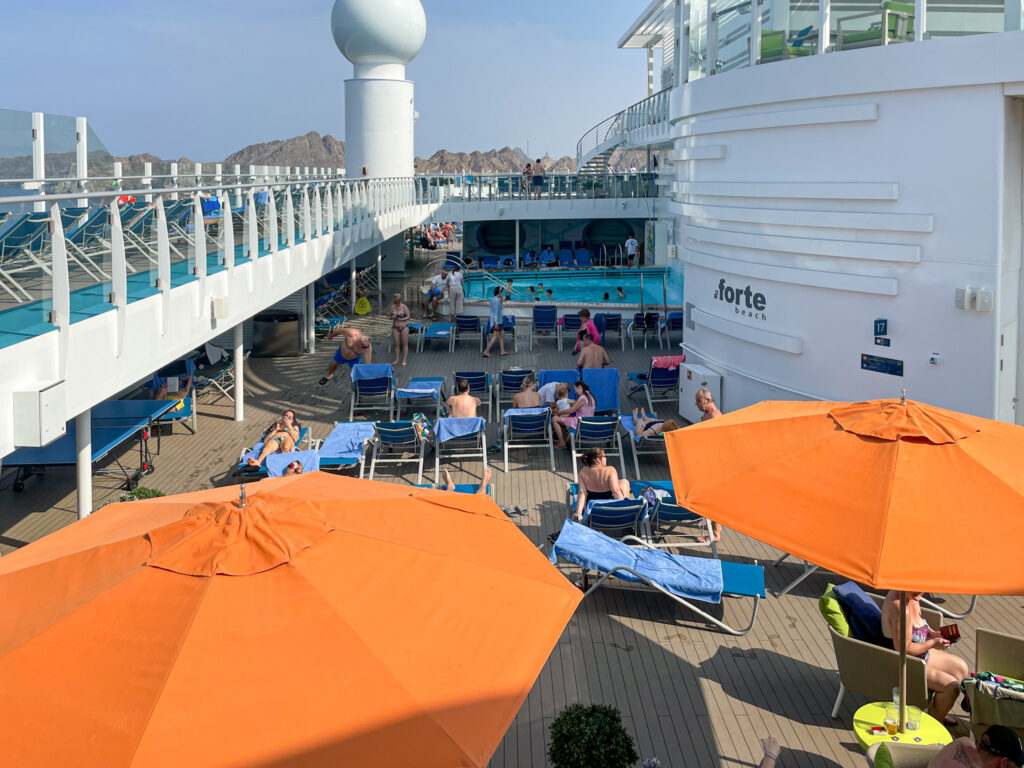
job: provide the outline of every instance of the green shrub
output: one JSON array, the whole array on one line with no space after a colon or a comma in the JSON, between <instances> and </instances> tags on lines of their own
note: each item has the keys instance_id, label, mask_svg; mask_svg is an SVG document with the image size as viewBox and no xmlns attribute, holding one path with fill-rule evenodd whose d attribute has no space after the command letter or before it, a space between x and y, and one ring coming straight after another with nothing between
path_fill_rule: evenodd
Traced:
<instances>
[{"instance_id":1,"label":"green shrub","mask_svg":"<svg viewBox=\"0 0 1024 768\"><path fill-rule=\"evenodd\" d=\"M153 498L165 496L163 492L156 489L148 488L139 486L133 489L132 491L121 494L118 500L121 502L125 502Z\"/></svg>"},{"instance_id":2,"label":"green shrub","mask_svg":"<svg viewBox=\"0 0 1024 768\"><path fill-rule=\"evenodd\" d=\"M639 759L633 740L622 724L619 710L601 705L584 706L579 704L573 704L564 709L550 726L550 744L548 755L552 768L627 768Z\"/></svg>"}]
</instances>

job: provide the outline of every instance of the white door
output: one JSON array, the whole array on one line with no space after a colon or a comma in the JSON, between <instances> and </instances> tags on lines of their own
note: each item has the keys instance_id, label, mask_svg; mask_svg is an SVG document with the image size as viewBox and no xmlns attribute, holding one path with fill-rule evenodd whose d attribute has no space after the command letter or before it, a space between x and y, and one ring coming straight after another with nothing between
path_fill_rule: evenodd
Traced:
<instances>
[{"instance_id":1,"label":"white door","mask_svg":"<svg viewBox=\"0 0 1024 768\"><path fill-rule=\"evenodd\" d=\"M1002 325L999 340L1000 344L997 380L997 401L996 416L998 420L1014 423L1021 423L1017 420L1024 416L1024 408L1016 409L1017 397L1018 320L1016 318Z\"/></svg>"}]
</instances>

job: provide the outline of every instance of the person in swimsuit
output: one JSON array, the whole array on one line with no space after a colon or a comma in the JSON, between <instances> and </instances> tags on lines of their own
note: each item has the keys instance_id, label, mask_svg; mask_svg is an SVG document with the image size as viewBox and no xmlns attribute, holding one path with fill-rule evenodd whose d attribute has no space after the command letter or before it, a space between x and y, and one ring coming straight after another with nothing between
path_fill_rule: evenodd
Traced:
<instances>
[{"instance_id":1,"label":"person in swimsuit","mask_svg":"<svg viewBox=\"0 0 1024 768\"><path fill-rule=\"evenodd\" d=\"M648 417L637 409L634 408L632 412L634 423L634 431L637 436L653 437L678 428L678 426L674 420L662 420L655 417Z\"/></svg>"},{"instance_id":2,"label":"person in swimsuit","mask_svg":"<svg viewBox=\"0 0 1024 768\"><path fill-rule=\"evenodd\" d=\"M543 183L544 169L539 158L534 162L532 171L533 173L532 179L533 191L533 195L535 199L540 199Z\"/></svg>"},{"instance_id":3,"label":"person in swimsuit","mask_svg":"<svg viewBox=\"0 0 1024 768\"><path fill-rule=\"evenodd\" d=\"M920 602L923 592L906 592L907 639L906 653L924 659L926 666L926 681L929 689L935 692L927 714L948 725L955 725L957 721L947 716L955 702L960 691L960 683L970 674L967 665L960 657L946 651L951 644L938 631L932 630L921 614ZM898 651L899 624L901 613L900 592L888 591L882 606L882 630L884 635L892 640L894 648Z\"/></svg>"},{"instance_id":4,"label":"person in swimsuit","mask_svg":"<svg viewBox=\"0 0 1024 768\"><path fill-rule=\"evenodd\" d=\"M487 495L487 485L489 484L492 474L490 466L484 468L483 472L482 479L475 493L475 494ZM451 492L456 492L456 486L450 474L449 470L443 468L442 473L444 481L444 490Z\"/></svg>"},{"instance_id":5,"label":"person in swimsuit","mask_svg":"<svg viewBox=\"0 0 1024 768\"><path fill-rule=\"evenodd\" d=\"M574 520L581 520L588 501L601 500L616 500L632 497L629 482L626 478L620 479L614 467L608 465L604 450L600 448L593 448L584 452L582 459L584 467L579 473L576 511L572 516Z\"/></svg>"},{"instance_id":6,"label":"person in swimsuit","mask_svg":"<svg viewBox=\"0 0 1024 768\"><path fill-rule=\"evenodd\" d=\"M928 764L928 768L999 768L1011 768L1011 766L1024 766L1024 748L1018 735L1008 727L996 724L989 727L981 736L976 745L970 736L961 737L946 745Z\"/></svg>"},{"instance_id":7,"label":"person in swimsuit","mask_svg":"<svg viewBox=\"0 0 1024 768\"><path fill-rule=\"evenodd\" d=\"M327 338L328 342L340 334L345 339L339 346L329 366L327 374L320 379L319 385L325 385L333 376L337 368L344 363L352 367L357 363L372 363L372 347L371 340L360 331L356 329L338 327L330 332Z\"/></svg>"},{"instance_id":8,"label":"person in swimsuit","mask_svg":"<svg viewBox=\"0 0 1024 768\"><path fill-rule=\"evenodd\" d=\"M580 418L593 416L596 410L596 400L588 385L581 380L576 382L574 386L576 398L571 408L564 412L560 411L552 419L554 429L558 442L557 447L564 449L569 429L576 427Z\"/></svg>"},{"instance_id":9,"label":"person in swimsuit","mask_svg":"<svg viewBox=\"0 0 1024 768\"><path fill-rule=\"evenodd\" d=\"M579 352L577 360L577 370L581 371L585 369L599 369L611 365L611 361L605 349L594 341L594 338L588 333L584 333L582 337L582 347Z\"/></svg>"},{"instance_id":10,"label":"person in swimsuit","mask_svg":"<svg viewBox=\"0 0 1024 768\"><path fill-rule=\"evenodd\" d=\"M525 377L522 382L520 391L513 398L512 407L517 409L532 408L536 408L542 406L541 397L537 389L537 379L531 375Z\"/></svg>"},{"instance_id":11,"label":"person in swimsuit","mask_svg":"<svg viewBox=\"0 0 1024 768\"><path fill-rule=\"evenodd\" d=\"M401 294L395 293L393 297L393 302L388 314L393 323L392 332L395 355L395 364L406 365L408 356L409 324L410 312L407 306L403 303Z\"/></svg>"},{"instance_id":12,"label":"person in swimsuit","mask_svg":"<svg viewBox=\"0 0 1024 768\"><path fill-rule=\"evenodd\" d=\"M303 474L303 466L301 461L296 460L289 463L286 468L283 474L286 476L290 475Z\"/></svg>"},{"instance_id":13,"label":"person in swimsuit","mask_svg":"<svg viewBox=\"0 0 1024 768\"><path fill-rule=\"evenodd\" d=\"M489 303L489 316L487 330L491 337L483 353L483 357L492 357L490 351L496 340L499 344L500 356L506 356L504 341L504 330L502 309L503 305L502 288L499 286L494 288L493 295Z\"/></svg>"},{"instance_id":14,"label":"person in swimsuit","mask_svg":"<svg viewBox=\"0 0 1024 768\"><path fill-rule=\"evenodd\" d=\"M267 456L278 451L285 453L292 452L299 438L302 426L296 421L294 411L289 409L284 412L281 419L270 425L262 434L261 439L264 444L258 456L254 458L250 457L247 461L249 467L258 468L262 465Z\"/></svg>"}]
</instances>

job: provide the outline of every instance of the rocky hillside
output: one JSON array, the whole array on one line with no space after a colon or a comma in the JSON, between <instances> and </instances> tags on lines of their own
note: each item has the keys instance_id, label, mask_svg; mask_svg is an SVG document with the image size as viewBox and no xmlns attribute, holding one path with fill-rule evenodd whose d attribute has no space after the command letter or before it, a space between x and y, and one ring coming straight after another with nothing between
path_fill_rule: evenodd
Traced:
<instances>
[{"instance_id":1,"label":"rocky hillside","mask_svg":"<svg viewBox=\"0 0 1024 768\"><path fill-rule=\"evenodd\" d=\"M322 136L314 130L305 135L282 140L250 145L228 156L223 162L228 167L238 163L245 170L251 165L318 167L329 168L345 168L345 144L330 135Z\"/></svg>"},{"instance_id":2,"label":"rocky hillside","mask_svg":"<svg viewBox=\"0 0 1024 768\"><path fill-rule=\"evenodd\" d=\"M471 173L520 173L527 162L532 162L537 157L530 157L520 148L504 147L483 152L475 151L468 153L439 150L427 159L417 157L414 162L418 173L460 173L464 171ZM567 156L555 160L546 154L541 159L542 165L547 173L571 173L575 167L575 160Z\"/></svg>"}]
</instances>

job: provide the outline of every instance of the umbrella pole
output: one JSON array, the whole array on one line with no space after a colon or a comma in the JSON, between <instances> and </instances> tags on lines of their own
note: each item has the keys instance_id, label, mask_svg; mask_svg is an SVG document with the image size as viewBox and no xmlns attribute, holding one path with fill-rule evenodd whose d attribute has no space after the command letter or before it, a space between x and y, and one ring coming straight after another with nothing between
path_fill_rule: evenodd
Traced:
<instances>
[{"instance_id":1,"label":"umbrella pole","mask_svg":"<svg viewBox=\"0 0 1024 768\"><path fill-rule=\"evenodd\" d=\"M898 667L899 687L899 712L898 731L904 734L906 721L906 651L907 641L906 633L907 605L907 592L899 592L901 611L898 633L899 655Z\"/></svg>"}]
</instances>

